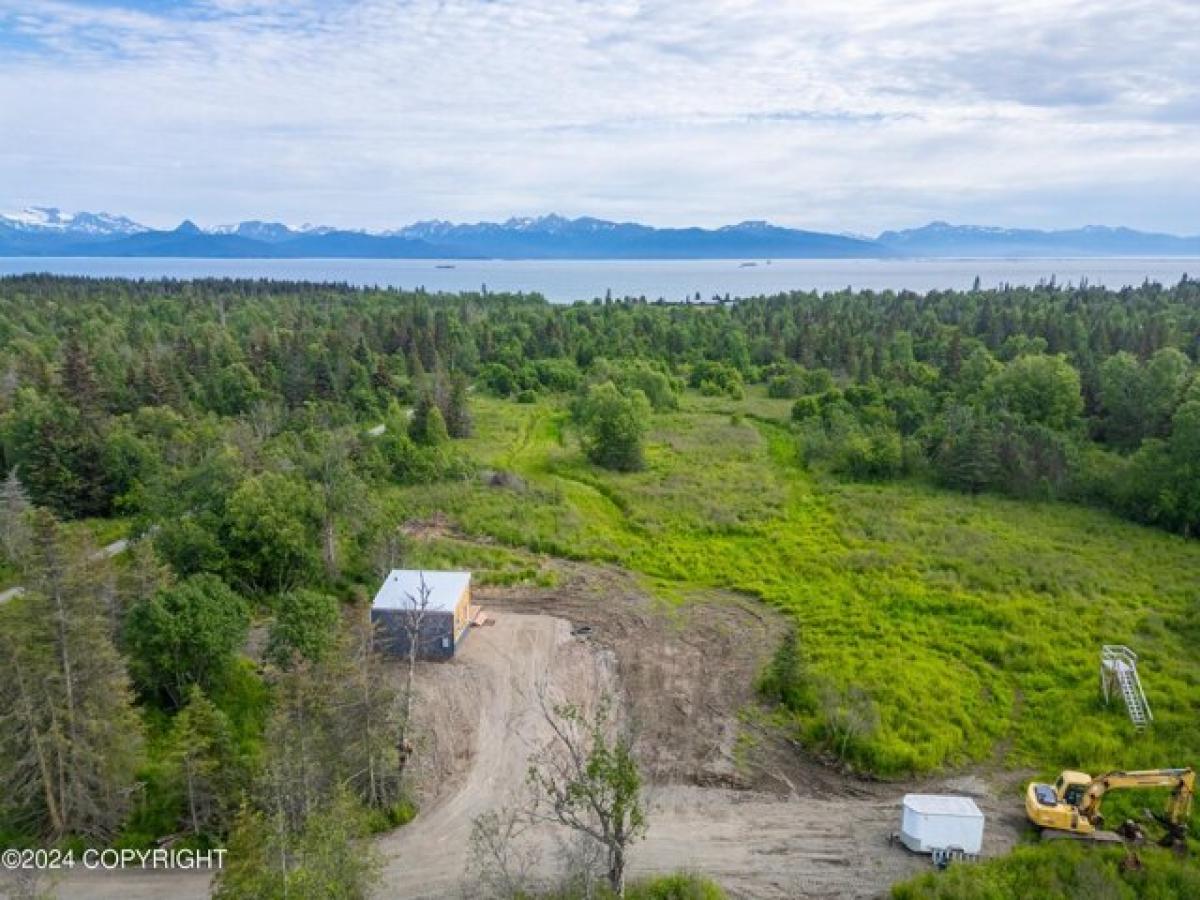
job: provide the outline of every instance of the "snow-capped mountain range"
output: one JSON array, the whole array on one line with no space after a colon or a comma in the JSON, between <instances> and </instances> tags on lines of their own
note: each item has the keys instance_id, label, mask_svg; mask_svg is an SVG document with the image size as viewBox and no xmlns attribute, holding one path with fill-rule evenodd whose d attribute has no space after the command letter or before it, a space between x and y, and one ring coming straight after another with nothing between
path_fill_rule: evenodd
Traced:
<instances>
[{"instance_id":1,"label":"snow-capped mountain range","mask_svg":"<svg viewBox=\"0 0 1200 900\"><path fill-rule=\"evenodd\" d=\"M48 231L57 233L96 236L112 236L133 234L150 229L123 216L117 216L106 213L92 213L88 212L66 213L57 208L33 206L13 213L0 213L0 227L7 227L14 230L30 232Z\"/></svg>"},{"instance_id":2,"label":"snow-capped mountain range","mask_svg":"<svg viewBox=\"0 0 1200 900\"><path fill-rule=\"evenodd\" d=\"M1099 226L1057 231L952 225L938 221L919 228L883 232L876 237L798 230L757 220L716 228L664 228L585 217L572 219L557 215L508 219L503 222L454 223L441 220L422 221L400 228L376 231L342 229L308 224L294 228L278 222L255 220L204 229L187 219L173 230L154 229L120 215L87 212L67 213L52 207L30 207L14 213L0 214L0 256L148 256L266 258L336 257L379 258L638 259L870 258L897 257L1200 256L1200 237L1186 237Z\"/></svg>"}]
</instances>

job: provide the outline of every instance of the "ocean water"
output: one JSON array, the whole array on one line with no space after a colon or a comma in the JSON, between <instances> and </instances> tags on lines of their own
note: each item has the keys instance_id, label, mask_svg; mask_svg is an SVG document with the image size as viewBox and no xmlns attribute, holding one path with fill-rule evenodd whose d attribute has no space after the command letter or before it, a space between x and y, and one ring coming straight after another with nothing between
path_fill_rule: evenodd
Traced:
<instances>
[{"instance_id":1,"label":"ocean water","mask_svg":"<svg viewBox=\"0 0 1200 900\"><path fill-rule=\"evenodd\" d=\"M364 286L385 286L441 292L478 291L540 293L551 301L564 303L612 295L672 300L749 297L795 290L824 292L850 287L854 289L927 291L970 288L977 276L982 286L1031 285L1054 279L1060 284L1087 282L1116 288L1150 280L1173 285L1186 273L1200 278L1200 258L1114 258L831 260L572 260L568 261L311 259L273 260L142 258L40 258L0 257L0 275L42 272L75 276L182 279L224 277L341 282Z\"/></svg>"}]
</instances>

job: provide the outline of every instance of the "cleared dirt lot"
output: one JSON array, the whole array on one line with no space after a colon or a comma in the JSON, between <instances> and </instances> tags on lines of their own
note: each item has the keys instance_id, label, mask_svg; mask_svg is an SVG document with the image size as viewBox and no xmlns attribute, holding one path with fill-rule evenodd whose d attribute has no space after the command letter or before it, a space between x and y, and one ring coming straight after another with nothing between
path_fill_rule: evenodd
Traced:
<instances>
[{"instance_id":1,"label":"cleared dirt lot","mask_svg":"<svg viewBox=\"0 0 1200 900\"><path fill-rule=\"evenodd\" d=\"M456 760L435 774L440 790L427 794L423 813L409 826L386 838L388 894L406 899L472 895L463 877L463 853L475 815L521 801L529 752L548 738L537 693L545 685L552 694L585 702L601 690L618 691L639 736L639 752L650 778L650 833L630 853L633 874L685 869L711 875L737 898L872 897L883 895L894 881L929 867L929 861L887 843L898 822L900 796L910 790L971 793L989 818L984 853L999 854L1012 847L1022 823L1014 800L995 800L988 783L976 775L906 784L864 782L832 772L763 733L739 749L739 714L752 699L753 678L781 632L782 624L761 607L726 596L670 610L655 604L624 574L594 567L564 566L562 585L552 589L480 589L476 600L497 615L497 625L472 631L450 673L438 672L422 700L438 758ZM467 736L459 717L480 723L468 740L475 752L447 754ZM555 860L548 834L542 834L543 875L553 875ZM571 634L583 624L591 630L585 637ZM475 716L460 698L474 697Z\"/></svg>"},{"instance_id":2,"label":"cleared dirt lot","mask_svg":"<svg viewBox=\"0 0 1200 900\"><path fill-rule=\"evenodd\" d=\"M560 585L547 589L479 588L475 601L495 614L496 625L472 629L454 662L421 666L418 711L424 734L417 754L422 813L408 826L378 840L386 862L382 895L404 899L474 896L464 871L473 819L489 810L523 804L529 754L549 739L540 697L590 702L606 691L618 695L638 734L638 749L650 781L650 830L630 854L633 875L682 869L710 874L736 898L879 897L896 880L929 867L929 860L888 845L887 835L898 826L900 797L908 790L973 794L988 818L985 855L1009 850L1021 827L1019 805L1011 792L998 801L991 786L977 775L902 784L863 782L816 764L775 737L744 723L741 714L753 700L753 679L781 635L784 623L761 606L732 596L701 598L675 609L652 601L629 576L610 569L562 564ZM80 874L59 884L60 896L90 898L203 897L209 885L205 877ZM558 865L548 827L530 837L543 850L540 874L550 878Z\"/></svg>"}]
</instances>

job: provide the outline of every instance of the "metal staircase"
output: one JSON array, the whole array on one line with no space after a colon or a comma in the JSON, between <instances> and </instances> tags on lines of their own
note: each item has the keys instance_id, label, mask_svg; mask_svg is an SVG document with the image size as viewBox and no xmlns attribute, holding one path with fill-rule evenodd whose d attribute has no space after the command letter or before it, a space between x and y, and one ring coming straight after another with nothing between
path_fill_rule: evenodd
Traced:
<instances>
[{"instance_id":1,"label":"metal staircase","mask_svg":"<svg viewBox=\"0 0 1200 900\"><path fill-rule=\"evenodd\" d=\"M1130 719L1136 730L1141 731L1154 720L1142 687L1136 664L1137 656L1131 649L1123 645L1103 645L1101 653L1101 684L1106 702L1110 702L1113 694L1119 694L1125 705Z\"/></svg>"}]
</instances>

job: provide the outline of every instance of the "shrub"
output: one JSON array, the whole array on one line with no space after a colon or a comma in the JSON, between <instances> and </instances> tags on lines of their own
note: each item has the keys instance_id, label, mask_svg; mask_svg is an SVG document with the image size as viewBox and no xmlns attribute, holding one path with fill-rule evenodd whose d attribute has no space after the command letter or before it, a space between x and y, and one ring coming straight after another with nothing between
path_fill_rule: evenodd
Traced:
<instances>
[{"instance_id":1,"label":"shrub","mask_svg":"<svg viewBox=\"0 0 1200 900\"><path fill-rule=\"evenodd\" d=\"M316 663L324 658L334 644L339 617L340 605L336 598L310 590L297 589L279 597L275 620L270 629L266 653L268 658L278 666L287 667L296 657Z\"/></svg>"},{"instance_id":2,"label":"shrub","mask_svg":"<svg viewBox=\"0 0 1200 900\"><path fill-rule=\"evenodd\" d=\"M943 873L930 872L892 887L893 900L955 900L969 898L1052 897L1070 900L1092 900L1096 898L1169 897L1200 897L1200 870L1166 851L1151 846L1137 850L1141 866L1125 867L1126 850L1077 845L1064 841L1053 843L1019 847L1006 856L971 864L952 865Z\"/></svg>"},{"instance_id":3,"label":"shrub","mask_svg":"<svg viewBox=\"0 0 1200 900\"><path fill-rule=\"evenodd\" d=\"M1026 421L1056 429L1066 429L1074 425L1083 409L1080 375L1062 356L1027 355L1018 357L988 379L984 389L992 403L1000 409L1010 411Z\"/></svg>"},{"instance_id":4,"label":"shrub","mask_svg":"<svg viewBox=\"0 0 1200 900\"><path fill-rule=\"evenodd\" d=\"M611 381L591 388L575 405L574 416L582 430L585 453L592 462L603 467L620 471L632 471L644 467L643 440L649 426L650 404L640 389L624 395Z\"/></svg>"},{"instance_id":5,"label":"shrub","mask_svg":"<svg viewBox=\"0 0 1200 900\"><path fill-rule=\"evenodd\" d=\"M788 631L759 680L758 689L761 696L768 701L779 704L791 712L813 712L816 707L816 698L811 680L802 656L798 626Z\"/></svg>"},{"instance_id":6,"label":"shrub","mask_svg":"<svg viewBox=\"0 0 1200 900\"><path fill-rule=\"evenodd\" d=\"M517 391L519 387L516 376L510 368L502 363L489 363L480 370L478 377L479 382L489 391L497 396L506 397Z\"/></svg>"},{"instance_id":7,"label":"shrub","mask_svg":"<svg viewBox=\"0 0 1200 900\"><path fill-rule=\"evenodd\" d=\"M626 900L723 900L727 895L721 887L709 878L699 875L684 873L675 873L636 881L628 886L625 894Z\"/></svg>"},{"instance_id":8,"label":"shrub","mask_svg":"<svg viewBox=\"0 0 1200 900\"><path fill-rule=\"evenodd\" d=\"M533 367L538 383L547 390L558 392L568 392L577 390L583 379L578 367L571 358L551 358L534 361Z\"/></svg>"},{"instance_id":9,"label":"shrub","mask_svg":"<svg viewBox=\"0 0 1200 900\"><path fill-rule=\"evenodd\" d=\"M800 398L793 404L791 416L794 421L803 421L820 415L821 409L819 399L815 396L805 396Z\"/></svg>"},{"instance_id":10,"label":"shrub","mask_svg":"<svg viewBox=\"0 0 1200 900\"><path fill-rule=\"evenodd\" d=\"M130 668L136 682L148 695L164 697L173 707L181 707L190 688L195 685L209 691L232 663L246 638L249 626L249 612L243 600L216 576L200 573L133 605L128 612L125 625L125 644L130 657Z\"/></svg>"},{"instance_id":11,"label":"shrub","mask_svg":"<svg viewBox=\"0 0 1200 900\"><path fill-rule=\"evenodd\" d=\"M852 435L842 443L834 464L834 470L862 480L881 480L895 477L902 473L904 459L903 444L900 435L889 429L877 427L867 430L862 430Z\"/></svg>"},{"instance_id":12,"label":"shrub","mask_svg":"<svg viewBox=\"0 0 1200 900\"><path fill-rule=\"evenodd\" d=\"M729 364L721 362L703 361L693 366L689 379L689 385L699 389L701 393L710 396L726 395L739 400L744 396L744 387L741 372Z\"/></svg>"},{"instance_id":13,"label":"shrub","mask_svg":"<svg viewBox=\"0 0 1200 900\"><path fill-rule=\"evenodd\" d=\"M588 380L593 385L611 381L623 392L627 393L639 389L646 397L654 411L674 410L678 408L680 386L678 382L660 369L642 360L614 362L601 359L593 364Z\"/></svg>"},{"instance_id":14,"label":"shrub","mask_svg":"<svg viewBox=\"0 0 1200 900\"><path fill-rule=\"evenodd\" d=\"M801 366L795 366L786 369L770 378L767 388L768 396L783 399L793 399L808 395L824 393L834 387L833 375L826 369L808 370Z\"/></svg>"}]
</instances>

